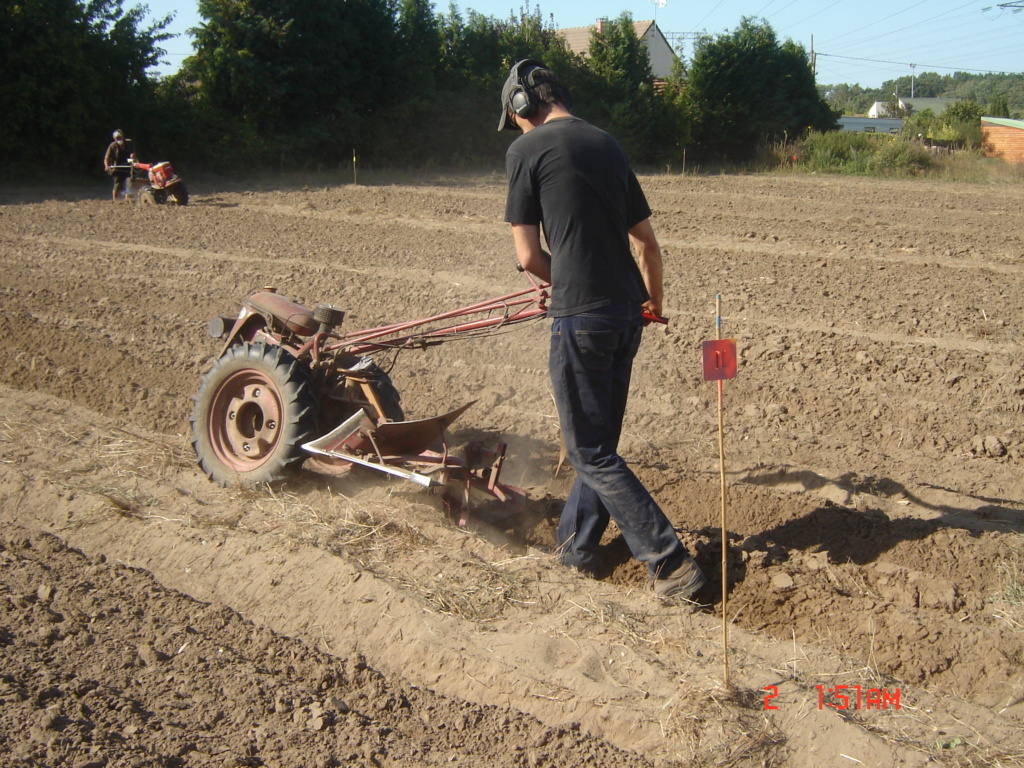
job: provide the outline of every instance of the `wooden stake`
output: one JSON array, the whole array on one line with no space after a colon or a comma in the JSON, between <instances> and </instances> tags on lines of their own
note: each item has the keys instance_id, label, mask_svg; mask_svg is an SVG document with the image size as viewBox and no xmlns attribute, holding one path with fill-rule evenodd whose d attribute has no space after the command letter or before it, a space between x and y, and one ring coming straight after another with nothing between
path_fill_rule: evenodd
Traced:
<instances>
[{"instance_id":1,"label":"wooden stake","mask_svg":"<svg viewBox=\"0 0 1024 768\"><path fill-rule=\"evenodd\" d=\"M723 393L723 379L718 379L718 412L719 458L721 498L721 572L722 594L722 631L723 653L723 683L725 688L729 689L728 636L727 598L728 588L727 559L728 552L726 484L724 446ZM721 296L719 293L716 297L716 338L721 340Z\"/></svg>"}]
</instances>

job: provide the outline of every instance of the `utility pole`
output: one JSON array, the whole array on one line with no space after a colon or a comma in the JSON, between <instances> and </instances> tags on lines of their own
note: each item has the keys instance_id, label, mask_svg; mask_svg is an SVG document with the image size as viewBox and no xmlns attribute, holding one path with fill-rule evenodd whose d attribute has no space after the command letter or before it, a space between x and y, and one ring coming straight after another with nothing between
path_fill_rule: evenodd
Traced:
<instances>
[{"instance_id":1,"label":"utility pole","mask_svg":"<svg viewBox=\"0 0 1024 768\"><path fill-rule=\"evenodd\" d=\"M915 72L916 64L911 62L910 67L912 71L912 79L911 98L914 99L915 89Z\"/></svg>"}]
</instances>

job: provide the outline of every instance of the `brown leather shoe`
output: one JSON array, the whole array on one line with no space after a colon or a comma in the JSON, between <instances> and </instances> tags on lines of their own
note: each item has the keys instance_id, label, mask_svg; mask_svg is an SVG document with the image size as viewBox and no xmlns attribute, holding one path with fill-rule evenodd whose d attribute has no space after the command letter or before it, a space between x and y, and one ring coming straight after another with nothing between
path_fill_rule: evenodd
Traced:
<instances>
[{"instance_id":1,"label":"brown leather shoe","mask_svg":"<svg viewBox=\"0 0 1024 768\"><path fill-rule=\"evenodd\" d=\"M707 583L707 579L693 558L688 555L678 568L663 578L657 578L654 582L653 587L656 594L661 598L680 597L689 600L693 599L694 595Z\"/></svg>"}]
</instances>

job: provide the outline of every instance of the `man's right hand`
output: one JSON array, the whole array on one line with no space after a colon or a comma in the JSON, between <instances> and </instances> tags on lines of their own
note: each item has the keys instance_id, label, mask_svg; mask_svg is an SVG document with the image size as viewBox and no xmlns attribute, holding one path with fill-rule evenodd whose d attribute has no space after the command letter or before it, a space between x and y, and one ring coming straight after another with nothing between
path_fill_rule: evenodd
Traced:
<instances>
[{"instance_id":1,"label":"man's right hand","mask_svg":"<svg viewBox=\"0 0 1024 768\"><path fill-rule=\"evenodd\" d=\"M652 322L667 325L668 323L668 318L662 316L658 313L651 310L645 305L642 312L642 320L645 327L651 324Z\"/></svg>"}]
</instances>

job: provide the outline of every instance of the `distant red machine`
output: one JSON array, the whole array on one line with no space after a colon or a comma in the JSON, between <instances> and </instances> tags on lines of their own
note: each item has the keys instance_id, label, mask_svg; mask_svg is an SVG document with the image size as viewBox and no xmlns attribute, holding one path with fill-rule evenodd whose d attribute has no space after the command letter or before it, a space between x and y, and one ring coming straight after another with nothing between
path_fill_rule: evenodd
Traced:
<instances>
[{"instance_id":1,"label":"distant red machine","mask_svg":"<svg viewBox=\"0 0 1024 768\"><path fill-rule=\"evenodd\" d=\"M189 195L186 185L176 174L171 163L167 161L151 164L134 161L127 166L116 166L111 170L129 170L133 181L139 178L144 178L149 182L146 186L134 193L143 204L163 204L169 200L178 205L187 205L189 201Z\"/></svg>"}]
</instances>

